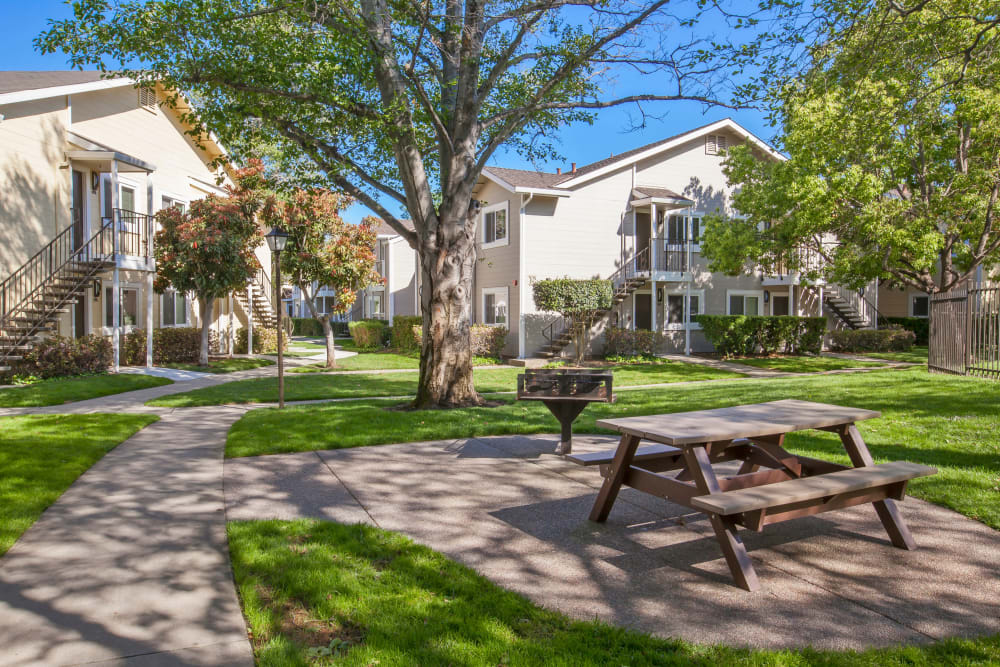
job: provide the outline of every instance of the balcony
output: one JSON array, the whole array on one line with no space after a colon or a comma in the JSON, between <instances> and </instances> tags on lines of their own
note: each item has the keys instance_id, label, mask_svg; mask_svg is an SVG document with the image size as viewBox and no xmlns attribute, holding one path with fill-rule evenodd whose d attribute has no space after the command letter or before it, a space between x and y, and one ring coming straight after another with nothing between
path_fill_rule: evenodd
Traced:
<instances>
[{"instance_id":1,"label":"balcony","mask_svg":"<svg viewBox=\"0 0 1000 667\"><path fill-rule=\"evenodd\" d=\"M689 280L691 276L690 258L693 251L685 240L672 238L655 238L651 240L652 256L652 270L651 279L658 281L682 281Z\"/></svg>"},{"instance_id":2,"label":"balcony","mask_svg":"<svg viewBox=\"0 0 1000 667\"><path fill-rule=\"evenodd\" d=\"M152 270L153 266L151 237L152 229L152 218L147 215L123 209L113 209L113 217L102 217L102 233L99 242L99 252L107 258L115 257L119 268L145 270Z\"/></svg>"},{"instance_id":3,"label":"balcony","mask_svg":"<svg viewBox=\"0 0 1000 667\"><path fill-rule=\"evenodd\" d=\"M821 255L813 249L798 248L785 255L776 257L772 260L761 264L762 282L763 286L788 285L799 285L802 281L802 275L808 272L820 271L824 263ZM816 284L821 284L825 281L819 280Z\"/></svg>"}]
</instances>

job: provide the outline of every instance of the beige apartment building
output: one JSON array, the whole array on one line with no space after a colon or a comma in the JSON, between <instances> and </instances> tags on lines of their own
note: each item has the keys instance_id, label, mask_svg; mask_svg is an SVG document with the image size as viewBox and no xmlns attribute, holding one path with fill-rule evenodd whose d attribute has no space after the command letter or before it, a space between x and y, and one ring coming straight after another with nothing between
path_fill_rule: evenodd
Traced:
<instances>
[{"instance_id":1,"label":"beige apartment building","mask_svg":"<svg viewBox=\"0 0 1000 667\"><path fill-rule=\"evenodd\" d=\"M13 358L41 336L56 334L76 336L97 332L117 340L131 329L198 325L198 307L187 294L153 293L155 213L164 207L182 207L210 194L223 194L228 175L210 164L225 151L211 139L197 146L177 110L164 106L164 90L139 89L127 78L102 78L98 72L0 72L0 226L6 240L0 247L0 356ZM270 266L266 245L258 250L265 271L244 291L215 303L213 327L220 340L218 352L229 351L235 329L248 324L247 310L259 324L273 316L267 283Z\"/></svg>"},{"instance_id":2,"label":"beige apartment building","mask_svg":"<svg viewBox=\"0 0 1000 667\"><path fill-rule=\"evenodd\" d=\"M877 319L875 304L878 300L882 316L927 316L927 294L871 287L866 294L832 285L804 285L798 274L756 269L735 277L709 271L699 245L702 217L718 211L733 217L732 190L721 168L727 146L749 142L762 160L782 160L782 155L731 119L722 120L590 164L552 173L493 167L485 169L475 195L484 203L479 230L474 309L477 323L505 325L511 330L504 353L519 357L560 353L568 340L562 335L567 323L552 313L538 313L532 301L532 280L563 277L612 279L618 303L596 332L595 349L601 345L600 332L605 324L662 331L668 340L662 352L696 352L712 350L693 318L699 313L726 314L829 316L832 326L873 327Z\"/></svg>"}]
</instances>

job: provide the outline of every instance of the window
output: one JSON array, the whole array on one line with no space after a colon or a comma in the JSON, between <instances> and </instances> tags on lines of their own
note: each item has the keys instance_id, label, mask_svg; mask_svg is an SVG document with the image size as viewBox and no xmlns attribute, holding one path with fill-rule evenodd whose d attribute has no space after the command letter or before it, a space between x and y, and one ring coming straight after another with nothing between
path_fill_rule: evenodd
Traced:
<instances>
[{"instance_id":1,"label":"window","mask_svg":"<svg viewBox=\"0 0 1000 667\"><path fill-rule=\"evenodd\" d=\"M125 287L120 287L120 309L119 322L120 326L135 326L138 320L138 289ZM105 322L104 326L113 327L113 287L106 287L104 295L104 314Z\"/></svg>"},{"instance_id":2,"label":"window","mask_svg":"<svg viewBox=\"0 0 1000 667\"><path fill-rule=\"evenodd\" d=\"M728 294L728 315L743 315L756 316L761 314L760 305L763 295L759 292L736 292L730 291Z\"/></svg>"},{"instance_id":3,"label":"window","mask_svg":"<svg viewBox=\"0 0 1000 667\"><path fill-rule=\"evenodd\" d=\"M120 208L125 211L135 211L136 200L135 193L135 189L133 188L122 185L120 189Z\"/></svg>"},{"instance_id":4,"label":"window","mask_svg":"<svg viewBox=\"0 0 1000 667\"><path fill-rule=\"evenodd\" d=\"M916 295L911 297L911 317L929 317L929 297L925 295Z\"/></svg>"},{"instance_id":5,"label":"window","mask_svg":"<svg viewBox=\"0 0 1000 667\"><path fill-rule=\"evenodd\" d=\"M489 247L497 245L508 245L508 202L503 203L488 207L483 211L482 228L482 239L483 247Z\"/></svg>"},{"instance_id":6,"label":"window","mask_svg":"<svg viewBox=\"0 0 1000 667\"><path fill-rule=\"evenodd\" d=\"M728 147L728 140L727 136L718 134L710 134L706 136L705 150L708 155L718 155L724 153Z\"/></svg>"},{"instance_id":7,"label":"window","mask_svg":"<svg viewBox=\"0 0 1000 667\"><path fill-rule=\"evenodd\" d=\"M685 299L688 295L684 293L666 294L665 324L665 328L669 330L678 330L683 329L685 315L683 310ZM692 292L689 297L688 320L694 329L699 326L693 322L693 317L701 313L702 299L702 291Z\"/></svg>"},{"instance_id":8,"label":"window","mask_svg":"<svg viewBox=\"0 0 1000 667\"><path fill-rule=\"evenodd\" d=\"M156 93L154 89L146 87L142 87L138 89L138 103L140 107L150 111L155 112L157 105Z\"/></svg>"},{"instance_id":9,"label":"window","mask_svg":"<svg viewBox=\"0 0 1000 667\"><path fill-rule=\"evenodd\" d=\"M482 323L494 326L506 326L508 322L507 313L507 308L508 290L505 286L501 288L488 288L482 290Z\"/></svg>"},{"instance_id":10,"label":"window","mask_svg":"<svg viewBox=\"0 0 1000 667\"><path fill-rule=\"evenodd\" d=\"M186 203L178 199L166 195L161 198L161 209L175 208L183 212L186 210Z\"/></svg>"},{"instance_id":11,"label":"window","mask_svg":"<svg viewBox=\"0 0 1000 667\"><path fill-rule=\"evenodd\" d=\"M188 326L187 307L187 300L185 294L171 290L162 294L160 298L160 304L161 326L165 327L178 326Z\"/></svg>"},{"instance_id":12,"label":"window","mask_svg":"<svg viewBox=\"0 0 1000 667\"><path fill-rule=\"evenodd\" d=\"M664 230L668 244L685 244L687 236L687 230L686 228L688 221L690 225L690 234L692 244L698 244L700 237L700 230L701 216L668 215L666 219Z\"/></svg>"},{"instance_id":13,"label":"window","mask_svg":"<svg viewBox=\"0 0 1000 667\"><path fill-rule=\"evenodd\" d=\"M371 308L370 317L377 317L384 316L383 303L383 292L377 292L372 294L371 299Z\"/></svg>"}]
</instances>

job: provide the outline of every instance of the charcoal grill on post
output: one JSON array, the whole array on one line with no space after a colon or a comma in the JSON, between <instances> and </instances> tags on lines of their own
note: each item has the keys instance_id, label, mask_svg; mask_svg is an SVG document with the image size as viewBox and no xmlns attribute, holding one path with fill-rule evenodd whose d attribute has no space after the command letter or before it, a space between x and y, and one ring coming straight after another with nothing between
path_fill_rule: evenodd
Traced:
<instances>
[{"instance_id":1,"label":"charcoal grill on post","mask_svg":"<svg viewBox=\"0 0 1000 667\"><path fill-rule=\"evenodd\" d=\"M561 424L561 439L556 454L570 454L572 446L572 423L588 404L594 402L613 402L612 383L612 373L595 371L588 369L531 369L518 376L517 400L534 400L543 402Z\"/></svg>"}]
</instances>

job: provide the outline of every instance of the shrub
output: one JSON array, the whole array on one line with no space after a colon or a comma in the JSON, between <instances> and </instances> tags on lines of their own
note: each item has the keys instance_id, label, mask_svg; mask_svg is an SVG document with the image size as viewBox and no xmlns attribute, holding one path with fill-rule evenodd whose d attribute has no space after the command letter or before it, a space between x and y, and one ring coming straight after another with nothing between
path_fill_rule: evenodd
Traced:
<instances>
[{"instance_id":1,"label":"shrub","mask_svg":"<svg viewBox=\"0 0 1000 667\"><path fill-rule=\"evenodd\" d=\"M665 340L664 333L643 329L632 330L624 328L608 326L605 330L605 357L620 358L643 357L652 357Z\"/></svg>"},{"instance_id":2,"label":"shrub","mask_svg":"<svg viewBox=\"0 0 1000 667\"><path fill-rule=\"evenodd\" d=\"M504 327L485 325L471 325L470 330L470 343L472 356L486 357L494 359L499 359L506 344L506 340L509 330ZM412 330L417 347L422 345L422 327L414 326Z\"/></svg>"},{"instance_id":3,"label":"shrub","mask_svg":"<svg viewBox=\"0 0 1000 667\"><path fill-rule=\"evenodd\" d=\"M197 363L199 358L201 335L201 329L197 327L168 327L153 329L153 364L159 365L171 363ZM146 360L146 344L147 338L145 329L134 329L122 338L121 362L126 365L144 365ZM219 339L215 331L209 331L209 349L217 349Z\"/></svg>"},{"instance_id":4,"label":"shrub","mask_svg":"<svg viewBox=\"0 0 1000 667\"><path fill-rule=\"evenodd\" d=\"M356 346L361 349L366 350L373 350L383 346L387 332L387 322L380 320L363 320L355 322L349 322L349 328L350 334Z\"/></svg>"},{"instance_id":5,"label":"shrub","mask_svg":"<svg viewBox=\"0 0 1000 667\"><path fill-rule=\"evenodd\" d=\"M831 332L831 346L834 350L848 352L858 352L909 351L916 339L916 334L900 327L876 330L870 329L846 330Z\"/></svg>"},{"instance_id":6,"label":"shrub","mask_svg":"<svg viewBox=\"0 0 1000 667\"><path fill-rule=\"evenodd\" d=\"M823 335L826 329L826 318L820 317L717 315L697 315L694 319L702 328L703 333L719 353L725 356L749 356L757 354L771 355L779 351L790 354L817 353L821 350Z\"/></svg>"},{"instance_id":7,"label":"shrub","mask_svg":"<svg viewBox=\"0 0 1000 667\"><path fill-rule=\"evenodd\" d=\"M929 336L930 318L906 317L887 317L886 320L890 325L894 325L910 331L915 334L915 345L926 346L929 344Z\"/></svg>"},{"instance_id":8,"label":"shrub","mask_svg":"<svg viewBox=\"0 0 1000 667\"><path fill-rule=\"evenodd\" d=\"M253 354L277 354L277 328L268 328L255 326L253 329ZM234 350L235 354L247 354L247 343L248 333L246 328L241 328L236 331L236 340ZM283 349L287 351L288 343L288 336L283 337Z\"/></svg>"},{"instance_id":9,"label":"shrub","mask_svg":"<svg viewBox=\"0 0 1000 667\"><path fill-rule=\"evenodd\" d=\"M95 334L90 334L77 339L59 336L54 336L40 342L13 365L9 374L19 376L32 376L42 379L85 374L106 373L113 360L113 352L111 340Z\"/></svg>"},{"instance_id":10,"label":"shrub","mask_svg":"<svg viewBox=\"0 0 1000 667\"><path fill-rule=\"evenodd\" d=\"M594 323L613 306L613 287L611 281L602 279L580 280L564 278L535 281L532 285L535 306L541 311L556 312L572 320L571 328L575 343L577 363L581 362L587 350L589 332Z\"/></svg>"},{"instance_id":11,"label":"shrub","mask_svg":"<svg viewBox=\"0 0 1000 667\"><path fill-rule=\"evenodd\" d=\"M290 318L293 324L292 335L296 336L317 337L322 337L323 333L321 323L314 318Z\"/></svg>"},{"instance_id":12,"label":"shrub","mask_svg":"<svg viewBox=\"0 0 1000 667\"><path fill-rule=\"evenodd\" d=\"M414 331L422 329L422 317L418 316L400 316L396 315L393 319L391 338L392 347L402 352L412 352L418 350L419 346Z\"/></svg>"}]
</instances>

